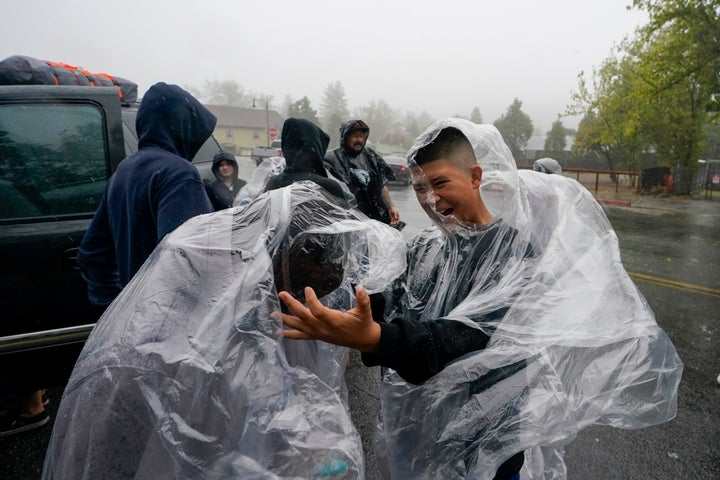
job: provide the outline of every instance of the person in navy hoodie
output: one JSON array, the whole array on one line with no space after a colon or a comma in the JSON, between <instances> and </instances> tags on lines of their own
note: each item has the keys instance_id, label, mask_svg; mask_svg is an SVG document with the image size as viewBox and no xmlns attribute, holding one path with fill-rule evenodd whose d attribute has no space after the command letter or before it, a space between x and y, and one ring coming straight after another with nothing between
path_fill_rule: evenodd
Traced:
<instances>
[{"instance_id":1,"label":"person in navy hoodie","mask_svg":"<svg viewBox=\"0 0 720 480\"><path fill-rule=\"evenodd\" d=\"M196 215L214 212L198 171L190 162L203 144L211 135L216 124L216 117L193 96L178 86L160 82L152 86L144 95L136 117L136 127L138 135L138 151L124 159L107 183L105 193L80 246L78 260L83 277L87 283L90 302L102 309L110 304L139 269L165 235Z\"/></svg>"}]
</instances>

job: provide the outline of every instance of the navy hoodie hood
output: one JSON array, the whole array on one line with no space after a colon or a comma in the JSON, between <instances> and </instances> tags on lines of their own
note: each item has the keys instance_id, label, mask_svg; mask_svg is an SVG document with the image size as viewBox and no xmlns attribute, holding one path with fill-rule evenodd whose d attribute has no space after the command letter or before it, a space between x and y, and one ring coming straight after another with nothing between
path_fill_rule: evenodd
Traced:
<instances>
[{"instance_id":1,"label":"navy hoodie hood","mask_svg":"<svg viewBox=\"0 0 720 480\"><path fill-rule=\"evenodd\" d=\"M216 117L193 96L178 86L159 82L152 86L144 95L136 117L136 128L138 135L138 149L152 146L157 147L175 154L189 161L193 158L203 144L212 133L216 124Z\"/></svg>"}]
</instances>

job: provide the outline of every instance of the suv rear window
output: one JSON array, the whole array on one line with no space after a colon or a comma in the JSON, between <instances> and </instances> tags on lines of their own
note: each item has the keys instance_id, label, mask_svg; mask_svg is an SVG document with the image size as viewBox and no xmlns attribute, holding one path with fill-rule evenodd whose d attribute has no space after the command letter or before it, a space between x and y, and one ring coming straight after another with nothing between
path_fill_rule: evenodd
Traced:
<instances>
[{"instance_id":1,"label":"suv rear window","mask_svg":"<svg viewBox=\"0 0 720 480\"><path fill-rule=\"evenodd\" d=\"M0 106L0 220L21 218L94 212L102 197L107 177L107 168L102 111L92 105L56 104L19 105L7 104Z\"/></svg>"}]
</instances>

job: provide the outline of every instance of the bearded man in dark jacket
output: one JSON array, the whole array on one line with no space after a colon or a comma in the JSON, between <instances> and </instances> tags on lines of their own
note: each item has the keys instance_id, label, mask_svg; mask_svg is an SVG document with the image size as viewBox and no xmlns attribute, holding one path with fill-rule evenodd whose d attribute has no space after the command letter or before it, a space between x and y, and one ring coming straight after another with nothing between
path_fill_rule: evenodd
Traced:
<instances>
[{"instance_id":1,"label":"bearded man in dark jacket","mask_svg":"<svg viewBox=\"0 0 720 480\"><path fill-rule=\"evenodd\" d=\"M399 213L393 203L386 185L388 181L395 179L394 173L377 152L366 146L369 133L369 126L363 120L350 120L340 125L340 146L325 155L325 167L331 175L346 184L355 197L359 209L370 218L395 226L400 223Z\"/></svg>"},{"instance_id":2,"label":"bearded man in dark jacket","mask_svg":"<svg viewBox=\"0 0 720 480\"><path fill-rule=\"evenodd\" d=\"M162 238L193 216L213 211L198 170L189 162L212 133L217 118L189 93L177 86L160 82L152 86L143 98L136 117L136 128L138 135L138 151L124 159L108 181L103 198L81 243L77 261L88 286L90 302L101 307L109 305L140 268Z\"/></svg>"}]
</instances>

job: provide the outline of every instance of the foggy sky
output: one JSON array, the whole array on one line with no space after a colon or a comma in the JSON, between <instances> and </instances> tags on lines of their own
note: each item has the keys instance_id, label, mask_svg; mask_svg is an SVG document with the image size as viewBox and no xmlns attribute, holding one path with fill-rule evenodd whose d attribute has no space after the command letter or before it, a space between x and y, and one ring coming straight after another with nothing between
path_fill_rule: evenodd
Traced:
<instances>
[{"instance_id":1,"label":"foggy sky","mask_svg":"<svg viewBox=\"0 0 720 480\"><path fill-rule=\"evenodd\" d=\"M295 101L306 95L318 110L327 84L341 81L351 110L381 98L398 111L428 112L437 119L457 114L468 116L476 105L488 124L501 116L516 97L523 101L523 110L544 133L569 102L580 71L590 72L609 56L612 48L647 19L644 13L624 9L631 0L440 0L369 0L354 3L325 0L271 0L250 2L239 0L126 0L122 2L91 2L75 0L4 0L0 38L0 59L17 54L81 66L90 71L110 73L137 82L141 94L157 81L201 88L206 80L235 80L248 92L274 95L270 108L280 109L287 94ZM563 119L565 126L575 127L579 118Z\"/></svg>"}]
</instances>

